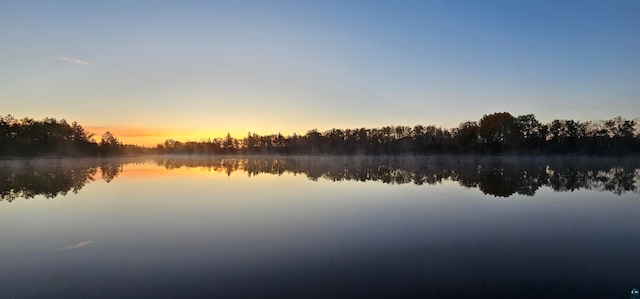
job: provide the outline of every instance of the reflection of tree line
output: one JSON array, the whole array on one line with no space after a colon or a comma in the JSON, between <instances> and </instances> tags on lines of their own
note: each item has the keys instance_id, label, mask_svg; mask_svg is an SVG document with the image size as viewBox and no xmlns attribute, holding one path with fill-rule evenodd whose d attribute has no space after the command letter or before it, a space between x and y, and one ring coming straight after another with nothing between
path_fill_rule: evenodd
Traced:
<instances>
[{"instance_id":1,"label":"reflection of tree line","mask_svg":"<svg viewBox=\"0 0 640 299\"><path fill-rule=\"evenodd\" d=\"M18 198L32 198L39 195L49 198L53 198L59 195L65 196L69 191L76 193L89 183L95 181L96 174L100 173L104 181L109 182L122 172L123 164L121 160L105 159L101 160L89 159L46 159L44 160L29 160L7 161L0 162L0 200L12 201Z\"/></svg>"},{"instance_id":2,"label":"reflection of tree line","mask_svg":"<svg viewBox=\"0 0 640 299\"><path fill-rule=\"evenodd\" d=\"M156 160L157 164L169 169L184 167L199 167L229 174L238 171L247 172L250 177L263 173L280 175L284 173L303 174L313 181L321 178L333 181L351 180L356 181L377 181L390 184L400 184L433 185L448 180L455 181L464 187L479 188L483 193L503 197L507 197L516 194L532 196L541 186L546 186L556 191L573 191L581 189L612 192L619 195L626 192L638 192L640 185L640 163L631 159L545 158L485 157L411 157L407 156L385 157L368 156L364 157L299 157L224 159L192 158L169 158Z\"/></svg>"},{"instance_id":3,"label":"reflection of tree line","mask_svg":"<svg viewBox=\"0 0 640 299\"><path fill-rule=\"evenodd\" d=\"M245 172L250 176L261 174L302 174L312 180L325 179L333 181L375 181L392 184L434 185L448 180L458 182L461 186L480 189L483 193L503 197L519 194L532 196L540 188L545 186L557 191L571 191L583 189L612 192L618 195L627 192L639 192L640 182L640 161L629 158L590 159L586 158L521 158L511 157L443 156L422 157L402 156L389 157L373 156L358 156L322 157L298 156L297 157L239 158L191 157L169 157L152 159L160 166L170 169L185 167L197 167L230 174L234 172ZM39 195L51 198L71 192L76 193L88 183L95 181L97 173L108 183L121 173L125 164L140 163L140 159L126 159L56 159L5 161L0 162L0 200L12 201L17 198L32 198Z\"/></svg>"}]
</instances>

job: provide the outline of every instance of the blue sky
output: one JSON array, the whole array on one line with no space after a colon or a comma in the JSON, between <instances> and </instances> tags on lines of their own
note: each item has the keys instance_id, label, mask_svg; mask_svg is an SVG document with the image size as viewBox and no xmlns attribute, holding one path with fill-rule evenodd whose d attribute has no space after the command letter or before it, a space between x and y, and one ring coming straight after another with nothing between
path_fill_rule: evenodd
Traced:
<instances>
[{"instance_id":1,"label":"blue sky","mask_svg":"<svg viewBox=\"0 0 640 299\"><path fill-rule=\"evenodd\" d=\"M449 128L467 120L477 120L484 114L506 110L515 115L533 113L544 123L557 118L581 120L608 119L617 116L636 118L640 113L640 1L134 1L0 1L0 113L39 118L50 116L76 121L88 127L173 131L173 139L212 137L229 132L242 136L248 131L263 133L304 133L309 129L317 129L433 124Z\"/></svg>"}]
</instances>

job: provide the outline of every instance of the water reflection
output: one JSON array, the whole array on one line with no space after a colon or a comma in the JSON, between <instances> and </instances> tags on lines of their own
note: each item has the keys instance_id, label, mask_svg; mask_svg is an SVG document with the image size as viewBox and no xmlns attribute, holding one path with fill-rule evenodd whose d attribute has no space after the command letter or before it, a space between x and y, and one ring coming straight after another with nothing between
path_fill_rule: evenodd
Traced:
<instances>
[{"instance_id":1,"label":"water reflection","mask_svg":"<svg viewBox=\"0 0 640 299\"><path fill-rule=\"evenodd\" d=\"M36 159L34 160L26 160L4 161L0 162L0 200L11 202L17 198L29 199L39 195L48 198L53 198L59 195L63 196L70 192L77 193L87 184L95 181L98 173L108 183L122 172L124 164L128 161L121 160L107 159L98 160L94 159Z\"/></svg>"},{"instance_id":2,"label":"water reflection","mask_svg":"<svg viewBox=\"0 0 640 299\"><path fill-rule=\"evenodd\" d=\"M0 162L0 200L11 201L17 198L32 198L38 194L48 198L65 195L70 191L76 193L87 184L94 181L98 171L105 182L110 182L122 172L127 163L152 163L168 170L195 167L222 172L230 175L234 172L245 172L249 177L261 174L281 175L286 173L304 175L311 180L324 179L334 181L375 181L390 184L434 185L447 180L454 181L467 188L477 188L485 194L501 197L508 197L516 194L532 196L543 186L561 192L583 189L611 192L618 195L628 192L638 193L640 181L640 162L631 158L566 158L479 157L475 156L453 157L376 157L273 157L227 158L205 157L166 157L94 160L89 159L28 160Z\"/></svg>"}]
</instances>

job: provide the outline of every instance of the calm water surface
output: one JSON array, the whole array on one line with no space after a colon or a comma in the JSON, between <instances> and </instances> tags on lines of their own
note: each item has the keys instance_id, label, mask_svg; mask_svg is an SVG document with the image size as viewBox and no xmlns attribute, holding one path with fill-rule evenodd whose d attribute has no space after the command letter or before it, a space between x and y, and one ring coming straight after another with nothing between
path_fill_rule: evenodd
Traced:
<instances>
[{"instance_id":1,"label":"calm water surface","mask_svg":"<svg viewBox=\"0 0 640 299\"><path fill-rule=\"evenodd\" d=\"M0 298L335 298L339 297L440 298L628 298L631 288L640 286L640 164L637 159L425 157L421 158L343 157L179 158L158 157L117 159L65 159L0 161Z\"/></svg>"}]
</instances>

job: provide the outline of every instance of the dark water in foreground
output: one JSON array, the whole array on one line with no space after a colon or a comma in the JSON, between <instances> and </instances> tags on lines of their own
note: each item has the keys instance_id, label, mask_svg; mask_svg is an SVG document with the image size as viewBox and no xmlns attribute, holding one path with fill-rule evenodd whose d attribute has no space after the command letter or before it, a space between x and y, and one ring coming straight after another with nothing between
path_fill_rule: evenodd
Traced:
<instances>
[{"instance_id":1,"label":"dark water in foreground","mask_svg":"<svg viewBox=\"0 0 640 299\"><path fill-rule=\"evenodd\" d=\"M636 159L426 157L382 158L378 157L170 158L163 157L96 160L82 159L0 161L0 298L356 298L363 297L416 298L629 298L630 289L640 287L640 164Z\"/></svg>"}]
</instances>

